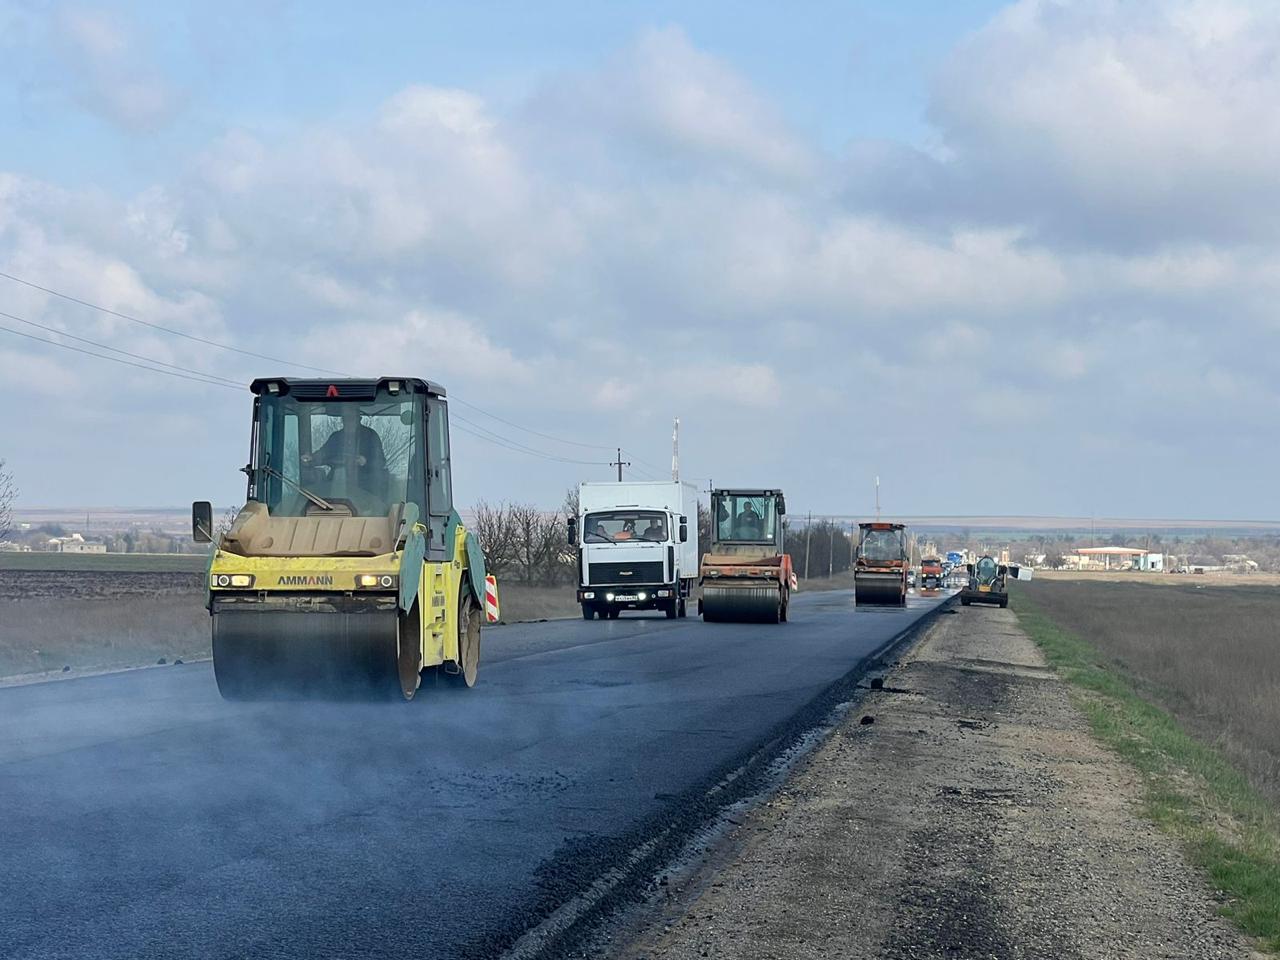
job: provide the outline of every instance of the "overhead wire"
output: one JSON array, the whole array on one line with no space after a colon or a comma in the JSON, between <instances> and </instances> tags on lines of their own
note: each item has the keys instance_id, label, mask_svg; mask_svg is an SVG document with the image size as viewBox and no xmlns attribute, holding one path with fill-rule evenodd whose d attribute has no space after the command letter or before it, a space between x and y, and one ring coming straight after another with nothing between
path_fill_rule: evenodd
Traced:
<instances>
[{"instance_id":1,"label":"overhead wire","mask_svg":"<svg viewBox=\"0 0 1280 960\"><path fill-rule=\"evenodd\" d=\"M454 401L493 419L519 430L544 439L575 446L610 451L614 450L616 446L598 444L572 440L540 432L531 428L516 423L486 410L455 396Z\"/></svg>"},{"instance_id":2,"label":"overhead wire","mask_svg":"<svg viewBox=\"0 0 1280 960\"><path fill-rule=\"evenodd\" d=\"M138 318L53 289L13 275L0 270L1 277L48 294L133 323L209 346L268 361L314 371L342 376L340 372L270 356L205 338Z\"/></svg>"},{"instance_id":3,"label":"overhead wire","mask_svg":"<svg viewBox=\"0 0 1280 960\"><path fill-rule=\"evenodd\" d=\"M68 344L16 330L0 323L0 329L13 335L27 339L40 342L101 359L189 381L239 390L243 387L220 381L206 379L199 375L193 375L164 369L105 354L100 354Z\"/></svg>"},{"instance_id":4,"label":"overhead wire","mask_svg":"<svg viewBox=\"0 0 1280 960\"><path fill-rule=\"evenodd\" d=\"M343 372L271 356L202 337L136 317L0 270L0 277L72 303L155 330L209 346L266 361L338 376L350 376ZM0 316L139 361L126 365L191 380L239 389L243 385L235 380L132 353L9 314L0 312ZM500 446L552 461L583 465L601 465L597 462L562 456L521 443L455 413L454 419L473 428L462 427L462 431ZM586 449L615 450L616 446L573 440L530 428L494 413L455 395L453 401L507 426L541 439ZM68 344L20 332L8 327L0 327L13 334L94 357L126 363L118 357L107 356L72 347ZM633 469L645 476L650 470L662 474L664 470L624 449L624 453L633 460Z\"/></svg>"},{"instance_id":5,"label":"overhead wire","mask_svg":"<svg viewBox=\"0 0 1280 960\"><path fill-rule=\"evenodd\" d=\"M243 383L220 375L185 367L131 352L67 332L58 328L38 323L0 310L1 317L39 329L104 350L147 363L195 375L239 389L243 387ZM45 341L61 346L53 341Z\"/></svg>"},{"instance_id":6,"label":"overhead wire","mask_svg":"<svg viewBox=\"0 0 1280 960\"><path fill-rule=\"evenodd\" d=\"M462 424L469 428L463 431L516 451L554 461L574 464L604 466L600 461L591 461L564 457L531 447L497 433L455 412L451 416L452 422Z\"/></svg>"}]
</instances>

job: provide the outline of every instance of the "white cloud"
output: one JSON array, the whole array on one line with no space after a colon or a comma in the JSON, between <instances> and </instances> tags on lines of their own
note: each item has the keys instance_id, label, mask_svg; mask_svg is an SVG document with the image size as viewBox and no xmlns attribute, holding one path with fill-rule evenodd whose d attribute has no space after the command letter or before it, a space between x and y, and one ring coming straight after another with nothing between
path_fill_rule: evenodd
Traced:
<instances>
[{"instance_id":1,"label":"white cloud","mask_svg":"<svg viewBox=\"0 0 1280 960\"><path fill-rule=\"evenodd\" d=\"M926 157L900 145L861 146L839 159L797 136L765 94L675 29L650 32L601 64L548 79L527 101L502 105L472 91L413 83L359 117L223 133L169 180L123 198L0 174L0 266L130 314L272 355L359 374L412 373L443 381L453 394L553 435L627 449L662 463L672 415L683 417L687 470L794 482L816 508L840 506L829 477L805 466L816 456L842 479L898 469L918 499L934 495L914 480L946 461L958 477L1001 463L1021 478L1046 473L1043 512L1088 512L1066 481L1099 457L1124 471L1144 452L1174 450L1188 424L1227 447L1268 426L1280 401L1269 359L1280 345L1276 300L1280 239L1271 228L1276 120L1261 108L1280 88L1264 53L1280 54L1280 14L1233 4L1139 5L1017 3L954 53L932 108L943 150ZM5 284L0 292L15 312L148 354L245 378L280 367L187 344ZM576 476L573 465L523 460L468 437L458 485L469 497L513 495L496 463L518 470L524 496L552 503ZM596 456L492 422L492 429L560 455ZM112 57L130 38L105 31L81 39L95 57ZM944 411L982 422L982 431L926 429ZM972 511L1016 509L976 488ZM49 352L3 343L11 358ZM240 434L230 435L224 453L242 457ZM1012 468L1010 449L1032 466Z\"/></svg>"},{"instance_id":2,"label":"white cloud","mask_svg":"<svg viewBox=\"0 0 1280 960\"><path fill-rule=\"evenodd\" d=\"M1273 108L1280 85L1280 20L1273 5L1214 0L1176 3L1105 0L1022 0L1003 11L956 51L938 82L931 112L961 178L954 185L982 190L982 200L1006 215L1016 212L1049 233L1095 243L1151 245L1176 240L1228 240L1277 236L1275 219L1267 212L1280 197L1280 117Z\"/></svg>"},{"instance_id":3,"label":"white cloud","mask_svg":"<svg viewBox=\"0 0 1280 960\"><path fill-rule=\"evenodd\" d=\"M104 10L78 6L60 8L55 18L54 28L63 45L63 64L66 77L75 79L73 93L83 106L127 130L146 131L158 128L173 117L181 103L182 96L147 58L135 37L121 20Z\"/></svg>"}]
</instances>

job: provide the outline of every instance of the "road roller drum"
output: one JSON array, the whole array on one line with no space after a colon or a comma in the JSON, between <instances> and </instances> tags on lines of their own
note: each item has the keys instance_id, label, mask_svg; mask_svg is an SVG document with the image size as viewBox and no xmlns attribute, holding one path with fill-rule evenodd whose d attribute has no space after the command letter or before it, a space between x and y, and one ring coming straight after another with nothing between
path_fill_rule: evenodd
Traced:
<instances>
[{"instance_id":1,"label":"road roller drum","mask_svg":"<svg viewBox=\"0 0 1280 960\"><path fill-rule=\"evenodd\" d=\"M776 583L765 586L746 586L713 585L702 588L702 607L703 619L708 622L778 623L782 618L782 598L778 587Z\"/></svg>"}]
</instances>

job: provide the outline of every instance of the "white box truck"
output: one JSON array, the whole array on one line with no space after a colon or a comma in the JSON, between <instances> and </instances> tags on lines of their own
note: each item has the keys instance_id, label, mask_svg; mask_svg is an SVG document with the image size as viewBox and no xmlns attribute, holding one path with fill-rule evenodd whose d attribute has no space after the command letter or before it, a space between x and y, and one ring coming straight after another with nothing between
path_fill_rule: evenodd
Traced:
<instances>
[{"instance_id":1,"label":"white box truck","mask_svg":"<svg viewBox=\"0 0 1280 960\"><path fill-rule=\"evenodd\" d=\"M700 560L697 530L697 489L691 484L675 481L639 481L631 482L582 482L579 487L579 516L569 520L569 542L578 549L579 583L577 594L584 619L616 619L624 609L664 611L668 618L686 617L687 603L698 577Z\"/></svg>"}]
</instances>

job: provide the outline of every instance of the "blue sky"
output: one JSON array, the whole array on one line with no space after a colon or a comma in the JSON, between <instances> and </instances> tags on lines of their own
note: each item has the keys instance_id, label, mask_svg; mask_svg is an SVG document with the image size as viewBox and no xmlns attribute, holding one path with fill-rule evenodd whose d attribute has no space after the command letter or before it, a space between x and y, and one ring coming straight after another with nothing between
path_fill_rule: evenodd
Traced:
<instances>
[{"instance_id":1,"label":"blue sky","mask_svg":"<svg viewBox=\"0 0 1280 960\"><path fill-rule=\"evenodd\" d=\"M304 4L231 2L224 4L141 3L65 5L101 17L135 40L183 103L173 120L140 136L75 105L75 95L59 78L80 55L60 35L57 4L18 2L9 17L22 28L8 30L6 82L0 90L0 139L12 146L8 169L76 185L135 190L162 177L200 145L231 127L271 130L336 116L360 116L406 85L423 82L469 89L500 102L522 99L547 76L594 62L648 28L678 25L699 48L721 57L771 96L800 130L835 151L854 138L884 138L924 144L930 134L923 116L933 70L962 34L977 29L1000 4L991 2L803 3L788 5L722 2L641 4L611 3Z\"/></svg>"},{"instance_id":2,"label":"blue sky","mask_svg":"<svg viewBox=\"0 0 1280 960\"><path fill-rule=\"evenodd\" d=\"M722 482L784 485L797 508L832 513L867 511L877 473L888 509L907 513L1271 517L1272 437L1280 402L1274 367L1280 224L1280 9L1243 0L1020 0L1016 3L582 4L129 4L0 1L0 271L205 339L356 374L409 373L435 378L471 404L472 423L544 453L534 457L459 431L456 481L463 498L557 503L568 485L607 473L605 449L621 443L653 475L667 463L671 417L682 417L686 471ZM79 356L0 331L0 404L40 411L0 432L0 448L30 505L166 505L239 496L248 398ZM279 368L184 340L0 279L0 309L28 334L47 328L242 382ZM597 446L579 466L585 448L537 437L504 421ZM138 469L159 447L166 470ZM1217 495L1228 463L1234 495Z\"/></svg>"}]
</instances>

